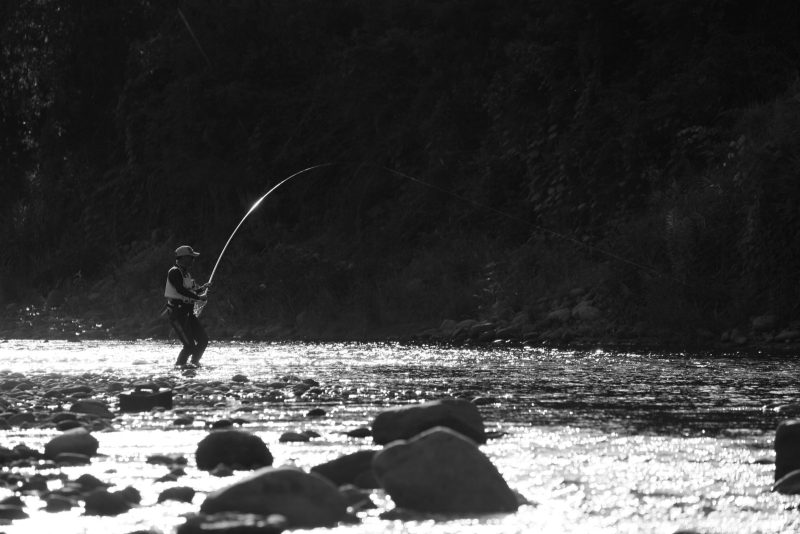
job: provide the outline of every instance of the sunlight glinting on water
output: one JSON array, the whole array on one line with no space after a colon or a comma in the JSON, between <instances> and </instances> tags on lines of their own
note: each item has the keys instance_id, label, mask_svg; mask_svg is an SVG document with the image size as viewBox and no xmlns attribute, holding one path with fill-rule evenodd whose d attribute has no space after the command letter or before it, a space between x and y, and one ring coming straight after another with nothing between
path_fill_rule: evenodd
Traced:
<instances>
[{"instance_id":1,"label":"sunlight glinting on water","mask_svg":"<svg viewBox=\"0 0 800 534\"><path fill-rule=\"evenodd\" d=\"M103 386L117 382L127 389L135 382L159 380L174 387L175 409L159 413L117 414L111 431L96 432L101 454L88 466L61 468L71 480L86 472L115 484L115 490L134 485L142 494L141 506L116 518L85 517L79 508L55 514L43 512L39 498L26 497L31 518L5 527L4 532L100 532L104 534L154 528L169 532L182 521L180 514L197 510L205 494L247 474L219 479L195 468L193 452L213 421L240 417L245 429L261 437L275 457L274 465L294 465L303 469L366 448L378 448L369 439L347 437L343 432L370 424L374 416L386 407L447 397L485 398L479 406L489 430L504 433L481 447L513 489L530 501L515 514L467 519L425 518L387 520L378 515L392 506L391 499L377 490L371 495L378 508L359 512L360 524L344 525L323 532L363 534L379 531L415 534L477 533L671 533L683 528L709 533L791 532L800 530L796 498L770 492L774 466L762 459L770 457L777 416L759 409L764 404L792 401L798 366L795 362L694 357L570 351L519 348L490 350L405 347L394 345L229 343L212 344L195 376L184 376L170 366L178 349L174 344L151 342L80 342L7 341L0 344L0 379L32 380L31 391L45 390L65 382ZM20 442L39 450L58 432L52 429L3 430L1 446L12 447ZM317 380L319 387L311 396L269 393L269 383L288 375ZM152 454L178 454L187 457L186 474L176 482L158 482L166 467L146 463ZM173 485L189 485L199 492L192 504L156 501L161 490ZM279 443L282 432L313 430L321 436L304 443ZM312 407L324 407L327 416L310 420L305 413ZM192 416L193 423L178 428L172 423L178 415ZM230 380L236 374L246 375L244 383ZM14 492L0 488L0 499ZM26 391L17 393L24 404Z\"/></svg>"}]
</instances>

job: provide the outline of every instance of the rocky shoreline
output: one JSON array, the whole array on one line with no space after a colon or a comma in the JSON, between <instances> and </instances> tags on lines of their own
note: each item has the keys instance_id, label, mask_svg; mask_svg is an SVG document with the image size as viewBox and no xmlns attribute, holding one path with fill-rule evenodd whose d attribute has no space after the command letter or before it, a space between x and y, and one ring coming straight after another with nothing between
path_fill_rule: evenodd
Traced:
<instances>
[{"instance_id":1,"label":"rocky shoreline","mask_svg":"<svg viewBox=\"0 0 800 534\"><path fill-rule=\"evenodd\" d=\"M590 293L578 287L559 299L542 299L534 309L514 312L510 310L499 311L490 318L445 319L435 326L427 324L380 325L367 328L333 322L322 331L285 324L245 324L232 326L212 313L204 315L203 320L212 340L336 342L368 342L393 341L414 344L431 344L461 346L536 346L569 349L681 350L753 353L761 351L775 353L794 353L800 351L800 320L788 320L769 313L751 317L748 323L714 332L703 328L682 328L652 327L641 321L632 325L608 316ZM55 339L73 341L100 339L104 340L167 339L174 337L166 320L160 317L144 316L134 310L121 320L108 319L112 315L53 305L53 298L39 305L7 306L0 325L0 339Z\"/></svg>"}]
</instances>

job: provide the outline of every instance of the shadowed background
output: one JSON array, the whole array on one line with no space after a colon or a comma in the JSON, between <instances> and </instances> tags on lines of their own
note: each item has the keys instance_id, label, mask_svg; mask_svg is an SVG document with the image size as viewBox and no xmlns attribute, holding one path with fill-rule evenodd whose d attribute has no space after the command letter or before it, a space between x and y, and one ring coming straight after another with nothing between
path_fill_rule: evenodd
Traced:
<instances>
[{"instance_id":1,"label":"shadowed background","mask_svg":"<svg viewBox=\"0 0 800 534\"><path fill-rule=\"evenodd\" d=\"M614 327L634 323L676 332L722 331L769 311L788 324L795 320L798 227L800 117L798 71L800 7L788 2L756 6L746 2L529 1L286 0L221 2L69 1L7 0L0 5L0 229L2 304L17 316L26 304L40 307L55 288L63 310L90 321L147 326L158 314L165 274L176 246L188 242L203 253L194 273L203 281L232 228L255 199L287 175L314 164L338 162L284 186L249 219L222 261L205 318L213 335L232 334L243 325L274 328L297 336L358 338L437 325L445 318L536 316L577 287L586 288ZM383 166L417 177L433 188L382 170Z\"/></svg>"}]
</instances>

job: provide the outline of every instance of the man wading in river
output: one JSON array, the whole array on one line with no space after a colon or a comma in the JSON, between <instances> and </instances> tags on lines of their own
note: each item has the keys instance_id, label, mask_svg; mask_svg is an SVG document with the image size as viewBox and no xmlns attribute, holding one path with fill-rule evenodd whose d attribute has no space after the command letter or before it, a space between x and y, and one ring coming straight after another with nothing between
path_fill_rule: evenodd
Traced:
<instances>
[{"instance_id":1,"label":"man wading in river","mask_svg":"<svg viewBox=\"0 0 800 534\"><path fill-rule=\"evenodd\" d=\"M194 312L194 302L207 300L207 289L209 284L198 286L191 276L188 270L193 263L195 257L200 256L189 245L178 246L175 252L175 264L168 272L164 296L167 298L166 312L172 326L183 345L176 362L175 366L185 366L191 354L191 364L197 366L208 343L208 337Z\"/></svg>"}]
</instances>

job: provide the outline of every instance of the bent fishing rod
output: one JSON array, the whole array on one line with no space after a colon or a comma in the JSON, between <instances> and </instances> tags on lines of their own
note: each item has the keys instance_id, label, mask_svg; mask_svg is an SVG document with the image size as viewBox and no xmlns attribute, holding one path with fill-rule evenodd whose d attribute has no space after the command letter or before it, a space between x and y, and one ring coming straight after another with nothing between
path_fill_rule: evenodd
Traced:
<instances>
[{"instance_id":1,"label":"bent fishing rod","mask_svg":"<svg viewBox=\"0 0 800 534\"><path fill-rule=\"evenodd\" d=\"M385 166L360 163L358 167L370 167L378 169L448 195L476 207L488 210L498 215L530 227L540 232L563 240L586 250L603 255L609 258L645 271L685 286L690 287L687 283L669 275L654 267L630 259L603 248L586 243L569 236L520 218L492 207L462 196L454 192ZM329 162L311 166L294 173L280 181L254 202L233 230L222 249L215 263L208 281L203 287L207 287L211 285L222 258L236 234L247 218L276 190L294 178L318 169L340 165L345 165L345 163ZM195 315L199 316L205 306L206 301L196 301L195 306Z\"/></svg>"},{"instance_id":2,"label":"bent fishing rod","mask_svg":"<svg viewBox=\"0 0 800 534\"><path fill-rule=\"evenodd\" d=\"M258 208L261 203L277 189L287 182L298 176L317 169L334 165L334 163L325 163L312 166L299 171L283 179L270 189L266 193L256 200L242 218L229 236L216 261L205 287L208 288L212 283L218 267L223 256L234 237L247 218ZM205 306L206 301L197 301L195 304L195 315L199 316Z\"/></svg>"}]
</instances>

